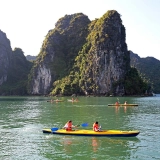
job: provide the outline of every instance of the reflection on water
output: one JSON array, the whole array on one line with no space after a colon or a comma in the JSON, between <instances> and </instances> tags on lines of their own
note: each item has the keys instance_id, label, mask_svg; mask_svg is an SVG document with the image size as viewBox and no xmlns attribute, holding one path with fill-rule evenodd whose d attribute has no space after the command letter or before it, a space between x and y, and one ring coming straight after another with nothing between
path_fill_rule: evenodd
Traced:
<instances>
[{"instance_id":1,"label":"reflection on water","mask_svg":"<svg viewBox=\"0 0 160 160\"><path fill-rule=\"evenodd\" d=\"M118 159L127 159L127 156L129 160L131 156L135 149L136 152L136 145L139 141L139 139L135 138L131 138L127 139L123 138L110 138L104 137L106 138L99 138L95 137L93 138L92 139L92 144L94 156L95 160L97 155L99 156L97 157L105 158L101 155L106 155L105 159L110 159L110 157L114 157Z\"/></svg>"},{"instance_id":2,"label":"reflection on water","mask_svg":"<svg viewBox=\"0 0 160 160\"><path fill-rule=\"evenodd\" d=\"M115 112L117 115L120 111L121 109L124 113L128 113L126 112L128 111L135 108L136 107L138 106L111 106L115 108Z\"/></svg>"},{"instance_id":3,"label":"reflection on water","mask_svg":"<svg viewBox=\"0 0 160 160\"><path fill-rule=\"evenodd\" d=\"M72 149L71 146L73 142L72 143L72 138L70 137L65 137L63 138L62 138L61 142L64 147L65 152L68 153L72 153Z\"/></svg>"},{"instance_id":4,"label":"reflection on water","mask_svg":"<svg viewBox=\"0 0 160 160\"><path fill-rule=\"evenodd\" d=\"M140 141L139 139L135 137L127 138L118 138L98 137L93 137L79 136L75 136L49 135L50 141L52 145L51 146L55 151L56 152L61 152L59 153L65 157L69 157L72 159L81 159L82 157L86 157L89 159L94 159L94 160L107 158L112 157L116 157L120 159L124 159L124 157L128 157L128 159L131 157L132 153L137 151L137 145ZM54 155L55 159L57 158L58 160L58 155Z\"/></svg>"},{"instance_id":5,"label":"reflection on water","mask_svg":"<svg viewBox=\"0 0 160 160\"><path fill-rule=\"evenodd\" d=\"M96 152L99 146L98 141L96 137L94 137L93 136L92 141L93 152Z\"/></svg>"}]
</instances>

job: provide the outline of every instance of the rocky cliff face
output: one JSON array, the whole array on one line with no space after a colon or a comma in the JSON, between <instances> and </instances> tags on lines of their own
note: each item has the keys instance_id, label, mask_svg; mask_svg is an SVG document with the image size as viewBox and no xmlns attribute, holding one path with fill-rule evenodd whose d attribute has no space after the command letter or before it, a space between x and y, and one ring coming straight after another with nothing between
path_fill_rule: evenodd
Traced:
<instances>
[{"instance_id":1,"label":"rocky cliff face","mask_svg":"<svg viewBox=\"0 0 160 160\"><path fill-rule=\"evenodd\" d=\"M5 33L0 30L0 85L2 85L6 80L7 82L8 71L9 69L11 64L12 50L11 48L9 39L7 38Z\"/></svg>"},{"instance_id":2,"label":"rocky cliff face","mask_svg":"<svg viewBox=\"0 0 160 160\"><path fill-rule=\"evenodd\" d=\"M85 48L89 48L87 52L83 50L82 53L86 55L86 60L85 64L80 72L83 72L83 78L84 92L86 93L105 94L124 95L124 82L125 76L127 72L130 67L130 55L127 50L127 46L125 40L125 29L123 25L121 20L120 15L117 11L112 10L103 15L101 18L94 22L94 24L90 26L90 33L87 39L88 41Z\"/></svg>"},{"instance_id":3,"label":"rocky cliff face","mask_svg":"<svg viewBox=\"0 0 160 160\"><path fill-rule=\"evenodd\" d=\"M63 16L65 17L60 18L56 24L55 29L49 31L44 41L40 52L38 56L34 66L30 74L29 89L30 87L29 92L32 94L48 94L52 86L52 84L55 80L60 79L67 75L68 74L71 67L73 66L74 60L82 46L85 42L85 39L88 32L87 31L87 26L90 22L90 21L87 16L81 13L77 13L79 14L67 15Z\"/></svg>"},{"instance_id":4,"label":"rocky cliff face","mask_svg":"<svg viewBox=\"0 0 160 160\"><path fill-rule=\"evenodd\" d=\"M74 64L75 58L77 62L76 66L80 67L79 68L78 76L75 81L79 78L79 83L81 90L86 93L123 95L125 93L124 88L124 84L125 76L130 67L130 57L125 40L125 28L122 23L119 12L113 10L106 12L102 17L91 22L90 21L87 16L86 16L81 13L71 15L67 15L64 17L59 19L57 23L55 29L49 31L43 43L41 51L38 57L32 70L31 75L29 86L31 94L48 94L54 81L59 80L66 76L70 74L70 71Z\"/></svg>"},{"instance_id":5,"label":"rocky cliff face","mask_svg":"<svg viewBox=\"0 0 160 160\"><path fill-rule=\"evenodd\" d=\"M101 93L109 93L113 91L115 94L122 95L124 94L124 85L123 83L127 72L130 67L130 55L128 51L127 50L127 46L125 40L126 36L125 33L125 29L122 23L119 13L115 11L111 11L106 14L101 18L105 21L102 25L102 31L103 35L99 37L105 39L104 42L95 45L96 54L96 58L94 62L95 66L100 68L98 73L95 77L96 80L99 87L98 92Z\"/></svg>"},{"instance_id":6,"label":"rocky cliff face","mask_svg":"<svg viewBox=\"0 0 160 160\"><path fill-rule=\"evenodd\" d=\"M34 73L32 73L33 75L32 84L30 84L32 87L30 91L28 91L32 93L30 94L47 94L49 90L49 89L51 86L51 72L50 68L49 68L44 64L43 63L41 64L37 67L34 68Z\"/></svg>"}]
</instances>

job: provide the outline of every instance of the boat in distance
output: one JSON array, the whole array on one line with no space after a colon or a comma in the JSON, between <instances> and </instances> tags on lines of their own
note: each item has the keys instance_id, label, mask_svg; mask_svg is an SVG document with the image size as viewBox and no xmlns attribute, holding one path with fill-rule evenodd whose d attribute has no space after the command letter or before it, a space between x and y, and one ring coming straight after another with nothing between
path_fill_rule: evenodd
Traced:
<instances>
[{"instance_id":1,"label":"boat in distance","mask_svg":"<svg viewBox=\"0 0 160 160\"><path fill-rule=\"evenodd\" d=\"M55 100L49 100L46 102L64 102L64 100L60 100L59 99Z\"/></svg>"},{"instance_id":2,"label":"boat in distance","mask_svg":"<svg viewBox=\"0 0 160 160\"><path fill-rule=\"evenodd\" d=\"M115 104L108 104L108 106L138 106L138 104L117 104L119 105Z\"/></svg>"},{"instance_id":3,"label":"boat in distance","mask_svg":"<svg viewBox=\"0 0 160 160\"><path fill-rule=\"evenodd\" d=\"M44 129L42 130L44 134L45 133L56 134L63 135L67 135L82 136L97 136L101 137L99 136L106 137L134 137L136 136L141 132L137 130L129 131L113 130L104 130L96 132L92 130L79 130L67 131L64 129L59 129L54 131L54 128L53 130L51 129Z\"/></svg>"},{"instance_id":4,"label":"boat in distance","mask_svg":"<svg viewBox=\"0 0 160 160\"><path fill-rule=\"evenodd\" d=\"M66 101L71 102L79 102L79 101L75 99L76 100L69 99Z\"/></svg>"}]
</instances>

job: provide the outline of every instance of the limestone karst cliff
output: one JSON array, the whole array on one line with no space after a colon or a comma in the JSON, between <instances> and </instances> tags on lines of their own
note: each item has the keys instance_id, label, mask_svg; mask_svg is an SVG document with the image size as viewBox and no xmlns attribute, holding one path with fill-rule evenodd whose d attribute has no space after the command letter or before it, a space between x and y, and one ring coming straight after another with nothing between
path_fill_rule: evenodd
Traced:
<instances>
[{"instance_id":1,"label":"limestone karst cliff","mask_svg":"<svg viewBox=\"0 0 160 160\"><path fill-rule=\"evenodd\" d=\"M125 28L122 23L122 21L118 12L114 10L110 10L99 19L94 22L94 25L91 24L90 28L90 32L87 38L86 46L81 52L80 56L86 55L85 62L81 68L82 68L80 72L83 72L81 79L83 88L86 93L107 94L124 95L125 91L124 90L124 82L126 74L130 68L130 55L127 49L127 45L125 41L126 36L125 32ZM79 64L83 64L80 61Z\"/></svg>"},{"instance_id":2,"label":"limestone karst cliff","mask_svg":"<svg viewBox=\"0 0 160 160\"><path fill-rule=\"evenodd\" d=\"M70 92L75 91L75 87L81 95L83 93L87 94L104 95L124 95L125 93L125 82L124 84L126 74L130 68L130 57L125 40L126 36L125 32L125 28L122 23L119 12L113 10L106 12L102 17L91 22L88 27L88 34L86 38L86 42L76 58L76 61L74 65L73 70L68 77L64 78L60 83L57 81L54 83L55 89L53 89L52 94L57 94L60 90L63 94L68 92L68 89L66 92L66 88L71 88ZM67 85L66 81L70 82Z\"/></svg>"},{"instance_id":3,"label":"limestone karst cliff","mask_svg":"<svg viewBox=\"0 0 160 160\"><path fill-rule=\"evenodd\" d=\"M54 29L49 31L44 41L40 52L29 75L28 93L33 94L48 94L50 93L54 95L58 94L69 95L74 93L79 94L111 95L125 95L125 93L134 94L140 94L143 89L140 89L135 91L129 92L130 88L134 88L130 85L130 77L132 73L138 73L130 69L130 54L127 49L125 27L123 26L120 14L114 10L109 10L101 18L90 21L87 16L81 13L70 15L66 15L58 20ZM139 77L136 85L141 82L142 82ZM127 83L124 82L127 75ZM125 91L125 85L127 85L127 91Z\"/></svg>"},{"instance_id":4,"label":"limestone karst cliff","mask_svg":"<svg viewBox=\"0 0 160 160\"><path fill-rule=\"evenodd\" d=\"M31 62L27 61L25 56L24 55L23 51L19 48L15 48L11 53L11 55L8 55L5 51L4 54L6 56L6 60L3 56L2 60L5 60L3 61L4 62L0 61L0 64L3 70L6 65L6 61L8 66L7 71L7 78L5 82L4 81L2 85L0 85L0 95L27 95L27 84L29 71L31 70L32 64ZM9 61L7 60L10 59Z\"/></svg>"},{"instance_id":5,"label":"limestone karst cliff","mask_svg":"<svg viewBox=\"0 0 160 160\"><path fill-rule=\"evenodd\" d=\"M0 30L0 95L24 95L28 94L35 95L39 95L50 94L55 95L59 94L66 95L78 94L81 95L85 94L104 95L132 95L143 94L147 89L151 91L152 87L145 83L139 75L136 69L130 67L130 53L127 49L127 45L125 41L126 36L125 33L125 27L123 26L120 14L114 10L109 10L101 18L90 21L87 16L82 13L78 13L70 15L66 15L58 20L54 29L50 30L44 40L40 52L35 60L28 62L21 48L16 48L12 51L9 40L6 37L5 33Z\"/></svg>"},{"instance_id":6,"label":"limestone karst cliff","mask_svg":"<svg viewBox=\"0 0 160 160\"><path fill-rule=\"evenodd\" d=\"M24 56L23 52L20 48L16 48L12 51L11 45L10 44L10 40L9 40L4 32L0 31L0 95L22 95L27 94L27 87L28 75L30 70L32 66L31 62L27 61L25 56Z\"/></svg>"},{"instance_id":7,"label":"limestone karst cliff","mask_svg":"<svg viewBox=\"0 0 160 160\"><path fill-rule=\"evenodd\" d=\"M10 42L5 33L0 30L0 87L6 80L7 82L8 72L11 64L12 50L10 44Z\"/></svg>"},{"instance_id":8,"label":"limestone karst cliff","mask_svg":"<svg viewBox=\"0 0 160 160\"><path fill-rule=\"evenodd\" d=\"M69 70L73 67L74 60L82 46L85 42L85 39L88 33L88 29L87 25L91 22L90 21L87 16L81 13L76 13L78 14L68 15L63 16L65 17L60 18L56 24L54 29L49 31L44 41L40 52L33 68L32 69L29 80L29 93L34 94L47 94L52 90L50 90L54 81L62 78L68 74L69 74Z\"/></svg>"}]
</instances>

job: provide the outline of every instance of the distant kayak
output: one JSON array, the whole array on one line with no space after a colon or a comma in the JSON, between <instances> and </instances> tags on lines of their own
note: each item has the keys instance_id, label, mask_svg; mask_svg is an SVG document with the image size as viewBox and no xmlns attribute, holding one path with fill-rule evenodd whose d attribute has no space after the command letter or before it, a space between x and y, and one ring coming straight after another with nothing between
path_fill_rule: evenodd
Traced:
<instances>
[{"instance_id":1,"label":"distant kayak","mask_svg":"<svg viewBox=\"0 0 160 160\"><path fill-rule=\"evenodd\" d=\"M108 104L108 106L138 106L138 104L117 104L119 105L115 104Z\"/></svg>"},{"instance_id":2,"label":"distant kayak","mask_svg":"<svg viewBox=\"0 0 160 160\"><path fill-rule=\"evenodd\" d=\"M69 100L66 101L71 102L78 102L78 100L67 99Z\"/></svg>"},{"instance_id":3,"label":"distant kayak","mask_svg":"<svg viewBox=\"0 0 160 160\"><path fill-rule=\"evenodd\" d=\"M63 100L57 100L59 99L55 100L53 101L55 102L63 102Z\"/></svg>"},{"instance_id":4,"label":"distant kayak","mask_svg":"<svg viewBox=\"0 0 160 160\"><path fill-rule=\"evenodd\" d=\"M103 136L110 137L133 137L137 136L140 132L138 130L130 131L113 130L105 130L96 132L92 130L79 130L71 131L67 131L64 129L59 129L55 131L53 131L50 129L44 129L42 130L44 134L45 133L56 134L64 135L68 135L83 136L101 136L105 137Z\"/></svg>"},{"instance_id":5,"label":"distant kayak","mask_svg":"<svg viewBox=\"0 0 160 160\"><path fill-rule=\"evenodd\" d=\"M57 99L58 100L49 100L46 102L63 102L65 100L61 100Z\"/></svg>"}]
</instances>

